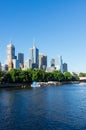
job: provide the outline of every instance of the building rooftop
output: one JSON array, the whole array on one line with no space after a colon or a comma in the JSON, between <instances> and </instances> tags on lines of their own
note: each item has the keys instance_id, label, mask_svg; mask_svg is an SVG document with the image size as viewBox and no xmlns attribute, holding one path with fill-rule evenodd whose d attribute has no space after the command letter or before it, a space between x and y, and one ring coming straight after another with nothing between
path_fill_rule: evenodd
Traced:
<instances>
[{"instance_id":1,"label":"building rooftop","mask_svg":"<svg viewBox=\"0 0 86 130\"><path fill-rule=\"evenodd\" d=\"M14 47L15 48L13 44L12 45L12 41L10 41L10 42L7 46L7 47L12 48Z\"/></svg>"}]
</instances>

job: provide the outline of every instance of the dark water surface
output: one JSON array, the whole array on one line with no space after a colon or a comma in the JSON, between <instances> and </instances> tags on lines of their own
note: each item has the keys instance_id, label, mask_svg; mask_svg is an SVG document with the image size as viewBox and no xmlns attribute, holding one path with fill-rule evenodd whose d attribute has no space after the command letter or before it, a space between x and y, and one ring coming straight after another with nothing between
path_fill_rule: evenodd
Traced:
<instances>
[{"instance_id":1,"label":"dark water surface","mask_svg":"<svg viewBox=\"0 0 86 130\"><path fill-rule=\"evenodd\" d=\"M74 84L70 85L65 85L57 87L51 86L50 87L22 89L0 89L0 130L86 130L86 84L79 85L77 84Z\"/></svg>"}]
</instances>

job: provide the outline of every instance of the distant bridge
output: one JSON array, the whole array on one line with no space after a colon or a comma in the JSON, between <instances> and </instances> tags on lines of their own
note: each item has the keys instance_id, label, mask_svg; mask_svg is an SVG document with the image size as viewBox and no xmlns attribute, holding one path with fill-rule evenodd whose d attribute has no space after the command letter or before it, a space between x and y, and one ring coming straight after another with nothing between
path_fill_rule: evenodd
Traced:
<instances>
[{"instance_id":1,"label":"distant bridge","mask_svg":"<svg viewBox=\"0 0 86 130\"><path fill-rule=\"evenodd\" d=\"M86 82L86 77L79 77L81 83L82 82Z\"/></svg>"}]
</instances>

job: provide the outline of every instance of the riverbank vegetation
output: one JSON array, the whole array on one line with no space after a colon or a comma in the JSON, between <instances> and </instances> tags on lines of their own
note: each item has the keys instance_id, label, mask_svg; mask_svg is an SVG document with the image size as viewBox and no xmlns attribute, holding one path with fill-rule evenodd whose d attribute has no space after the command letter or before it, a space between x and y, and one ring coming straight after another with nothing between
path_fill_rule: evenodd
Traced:
<instances>
[{"instance_id":1,"label":"riverbank vegetation","mask_svg":"<svg viewBox=\"0 0 86 130\"><path fill-rule=\"evenodd\" d=\"M13 69L7 72L0 71L0 82L3 83L32 83L34 81L41 82L56 81L60 82L67 81L78 81L79 79L80 78L76 75L72 75L70 72L60 73L62 72L55 70L57 71L50 72L46 72L40 69L33 69L21 70Z\"/></svg>"},{"instance_id":2,"label":"riverbank vegetation","mask_svg":"<svg viewBox=\"0 0 86 130\"><path fill-rule=\"evenodd\" d=\"M79 77L86 77L86 73L84 73L80 72L79 75Z\"/></svg>"}]
</instances>

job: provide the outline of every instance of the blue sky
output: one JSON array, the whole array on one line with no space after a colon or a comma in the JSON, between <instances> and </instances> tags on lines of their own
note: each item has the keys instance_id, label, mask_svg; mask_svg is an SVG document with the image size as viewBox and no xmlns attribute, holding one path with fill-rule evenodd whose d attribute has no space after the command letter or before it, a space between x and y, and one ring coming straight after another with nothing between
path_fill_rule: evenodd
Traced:
<instances>
[{"instance_id":1,"label":"blue sky","mask_svg":"<svg viewBox=\"0 0 86 130\"><path fill-rule=\"evenodd\" d=\"M14 45L15 45L16 51L16 56L18 52L23 52L25 55L25 60L29 58L29 48L31 48L33 43L33 39L35 39L35 43L40 52L45 53L48 57L48 66L52 57L56 59L58 55L62 55L63 59L64 62L68 63L68 70L78 72L83 71L81 72L86 72L86 0L0 0L0 60L3 64L5 62L6 54L6 47L10 40L12 40Z\"/></svg>"}]
</instances>

